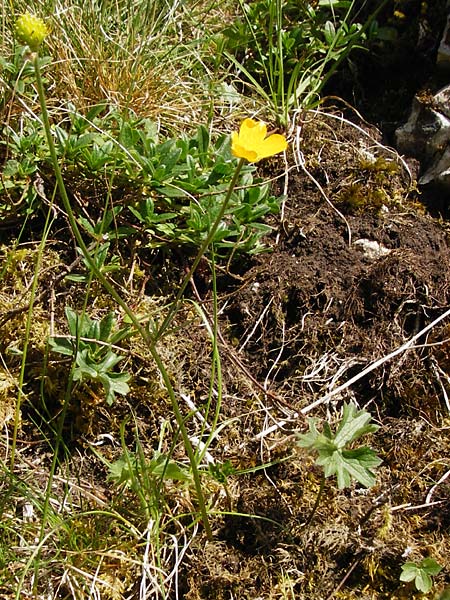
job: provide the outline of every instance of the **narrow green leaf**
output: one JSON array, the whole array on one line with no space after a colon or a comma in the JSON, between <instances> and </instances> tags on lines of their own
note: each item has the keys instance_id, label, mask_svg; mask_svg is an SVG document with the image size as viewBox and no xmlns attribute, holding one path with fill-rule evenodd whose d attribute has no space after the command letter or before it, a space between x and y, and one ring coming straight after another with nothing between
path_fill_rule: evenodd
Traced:
<instances>
[{"instance_id":1,"label":"narrow green leaf","mask_svg":"<svg viewBox=\"0 0 450 600\"><path fill-rule=\"evenodd\" d=\"M199 160L202 167L205 167L207 163L207 159L210 140L209 132L205 126L201 125L198 129L197 136L199 155Z\"/></svg>"},{"instance_id":2,"label":"narrow green leaf","mask_svg":"<svg viewBox=\"0 0 450 600\"><path fill-rule=\"evenodd\" d=\"M72 356L74 352L74 348L72 340L65 337L59 336L60 337L49 338L49 344L52 351L67 356Z\"/></svg>"},{"instance_id":3,"label":"narrow green leaf","mask_svg":"<svg viewBox=\"0 0 450 600\"><path fill-rule=\"evenodd\" d=\"M71 307L66 306L65 309L66 318L68 323L70 334L73 336L77 336L78 330L78 316L76 312L70 308Z\"/></svg>"},{"instance_id":4,"label":"narrow green leaf","mask_svg":"<svg viewBox=\"0 0 450 600\"><path fill-rule=\"evenodd\" d=\"M115 322L115 317L113 312L111 312L101 319L99 326L99 335L98 339L105 342L109 340L110 335Z\"/></svg>"}]
</instances>

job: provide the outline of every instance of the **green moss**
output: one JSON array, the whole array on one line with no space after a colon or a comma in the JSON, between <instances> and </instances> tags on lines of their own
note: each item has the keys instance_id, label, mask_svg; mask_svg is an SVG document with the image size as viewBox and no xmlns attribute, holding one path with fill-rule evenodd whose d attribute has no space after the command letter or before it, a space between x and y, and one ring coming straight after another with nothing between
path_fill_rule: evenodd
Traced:
<instances>
[{"instance_id":1,"label":"green moss","mask_svg":"<svg viewBox=\"0 0 450 600\"><path fill-rule=\"evenodd\" d=\"M382 188L377 187L373 189L361 183L353 183L341 190L337 197L338 203L350 213L355 213L367 210L378 212L381 208L388 200L386 193Z\"/></svg>"},{"instance_id":2,"label":"green moss","mask_svg":"<svg viewBox=\"0 0 450 600\"><path fill-rule=\"evenodd\" d=\"M363 170L372 173L381 173L387 175L397 174L400 171L399 166L395 161L387 159L381 156L380 156L375 159L361 159L360 165Z\"/></svg>"}]
</instances>

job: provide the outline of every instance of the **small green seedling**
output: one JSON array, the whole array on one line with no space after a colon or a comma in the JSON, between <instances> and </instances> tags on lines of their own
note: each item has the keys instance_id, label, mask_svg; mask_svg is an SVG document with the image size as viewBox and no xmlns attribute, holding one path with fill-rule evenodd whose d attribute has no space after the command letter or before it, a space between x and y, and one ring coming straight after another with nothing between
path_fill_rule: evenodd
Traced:
<instances>
[{"instance_id":1,"label":"small green seedling","mask_svg":"<svg viewBox=\"0 0 450 600\"><path fill-rule=\"evenodd\" d=\"M410 582L414 581L415 586L418 591L425 593L429 592L431 589L433 584L432 577L438 574L442 570L442 566L434 559L430 557L423 559L418 565L414 562L407 562L402 565L402 572L400 576L400 580L406 582Z\"/></svg>"},{"instance_id":2,"label":"small green seedling","mask_svg":"<svg viewBox=\"0 0 450 600\"><path fill-rule=\"evenodd\" d=\"M135 453L125 450L121 457L117 460L109 465L109 470L108 479L120 486L127 487L134 491L138 490L140 485L142 488L141 478L145 475L152 478L157 481L162 479L180 481L185 481L190 479L190 474L184 467L158 451L155 451L152 459L143 461L145 462L140 461L139 453Z\"/></svg>"},{"instance_id":3,"label":"small green seedling","mask_svg":"<svg viewBox=\"0 0 450 600\"><path fill-rule=\"evenodd\" d=\"M336 475L339 489L350 487L353 478L367 488L375 485L375 475L373 470L382 462L373 450L365 446L354 448L349 447L354 441L367 434L375 432L379 426L369 423L371 416L367 411L357 409L356 405L344 403L342 419L334 435L329 424L325 421L322 433L317 430L317 418L308 418L309 432L298 436L298 444L302 447L318 452L317 464L323 467L323 474L318 494L313 508L304 526L308 526L311 522L319 504L324 488L325 478Z\"/></svg>"},{"instance_id":4,"label":"small green seedling","mask_svg":"<svg viewBox=\"0 0 450 600\"><path fill-rule=\"evenodd\" d=\"M366 410L359 410L351 403L344 405L342 419L335 434L333 434L328 423L324 423L322 434L316 428L317 419L313 418L308 419L309 427L309 433L299 435L299 445L318 452L317 464L323 467L325 478L336 474L339 490L350 486L353 478L367 488L375 485L375 476L373 470L382 462L373 450L365 446L351 449L347 446L366 434L376 432L379 426L369 423L371 416Z\"/></svg>"},{"instance_id":5,"label":"small green seedling","mask_svg":"<svg viewBox=\"0 0 450 600\"><path fill-rule=\"evenodd\" d=\"M114 483L120 491L130 490L136 495L148 517L156 521L160 519L163 500L164 484L167 480L182 482L191 481L191 473L187 467L173 460L170 456L155 449L152 458L146 456L139 440L134 453L123 446L123 454L112 464L103 457L98 455L102 462L108 466L108 480ZM121 427L122 444L124 444L123 436L125 423Z\"/></svg>"}]
</instances>

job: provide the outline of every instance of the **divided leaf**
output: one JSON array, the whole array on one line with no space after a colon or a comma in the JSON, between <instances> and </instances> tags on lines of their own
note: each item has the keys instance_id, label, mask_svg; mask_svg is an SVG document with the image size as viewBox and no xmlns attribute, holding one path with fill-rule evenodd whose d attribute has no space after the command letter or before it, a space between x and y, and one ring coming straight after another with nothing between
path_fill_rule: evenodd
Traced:
<instances>
[{"instance_id":1,"label":"divided leaf","mask_svg":"<svg viewBox=\"0 0 450 600\"><path fill-rule=\"evenodd\" d=\"M358 411L356 406L351 403L344 403L342 419L336 433L335 443L339 448L343 448L347 444L352 442L368 433L372 433L378 430L379 427L375 424L369 425L368 424L372 417L367 411L363 410Z\"/></svg>"},{"instance_id":2,"label":"divided leaf","mask_svg":"<svg viewBox=\"0 0 450 600\"><path fill-rule=\"evenodd\" d=\"M353 404L344 404L342 419L334 435L328 423L324 424L323 433L318 432L316 418L308 418L309 432L298 436L298 442L300 446L316 451L319 455L315 463L323 467L325 478L336 474L339 490L350 486L353 478L366 488L375 485L375 475L373 471L382 461L371 448L364 446L353 449L346 446L366 434L377 431L378 426L369 423L371 416L367 411L360 410Z\"/></svg>"},{"instance_id":3,"label":"divided leaf","mask_svg":"<svg viewBox=\"0 0 450 600\"><path fill-rule=\"evenodd\" d=\"M336 474L339 490L350 486L353 478L365 487L370 488L375 484L376 479L372 469L378 466L381 462L373 450L367 447L362 447L354 450L346 450L342 451L338 449L324 457L324 453L320 453L316 463L324 467L324 473L327 478Z\"/></svg>"}]
</instances>

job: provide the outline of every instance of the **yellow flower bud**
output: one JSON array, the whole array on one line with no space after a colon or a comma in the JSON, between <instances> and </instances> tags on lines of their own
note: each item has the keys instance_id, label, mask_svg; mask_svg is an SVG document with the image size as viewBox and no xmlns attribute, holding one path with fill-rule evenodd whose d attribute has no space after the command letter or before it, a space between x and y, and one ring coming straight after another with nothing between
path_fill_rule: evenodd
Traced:
<instances>
[{"instance_id":1,"label":"yellow flower bud","mask_svg":"<svg viewBox=\"0 0 450 600\"><path fill-rule=\"evenodd\" d=\"M44 21L28 12L27 13L20 15L16 22L15 31L16 36L19 42L28 45L32 52L37 52L42 42L48 34L48 29Z\"/></svg>"}]
</instances>

